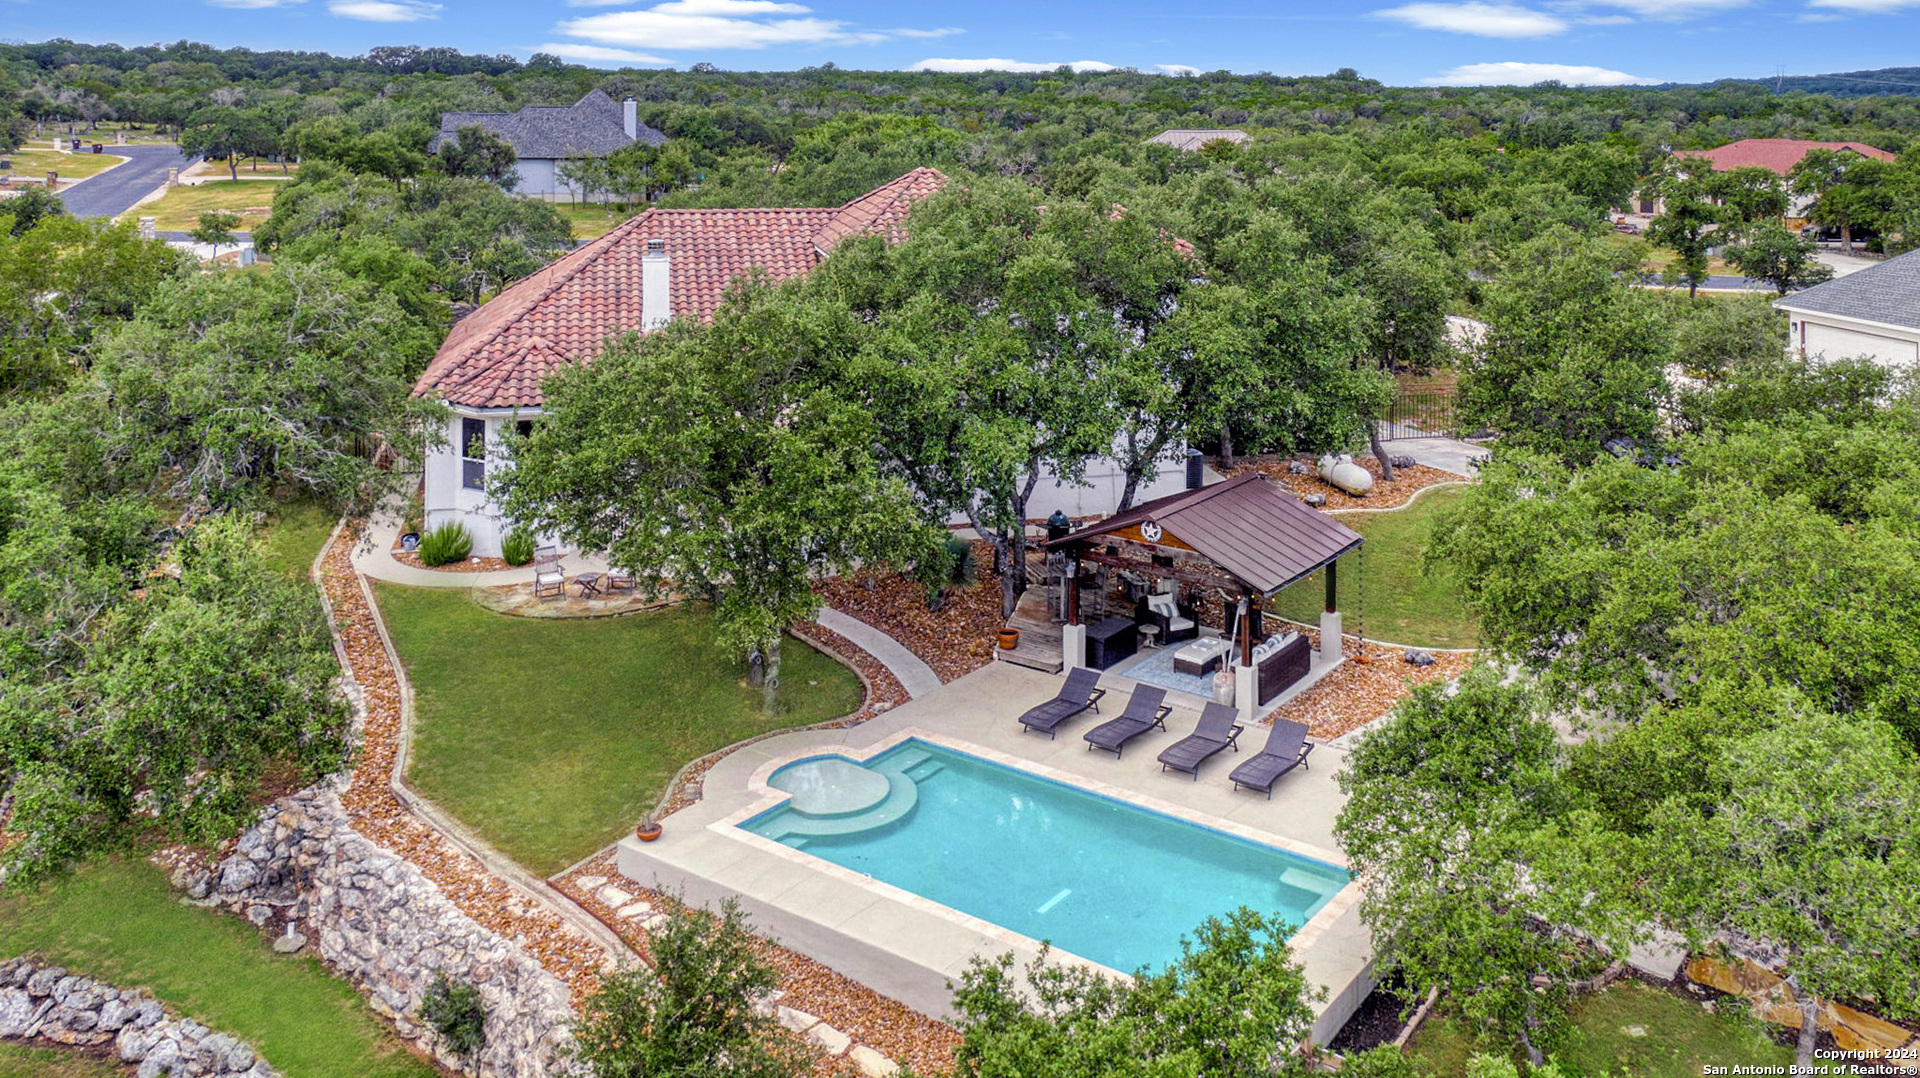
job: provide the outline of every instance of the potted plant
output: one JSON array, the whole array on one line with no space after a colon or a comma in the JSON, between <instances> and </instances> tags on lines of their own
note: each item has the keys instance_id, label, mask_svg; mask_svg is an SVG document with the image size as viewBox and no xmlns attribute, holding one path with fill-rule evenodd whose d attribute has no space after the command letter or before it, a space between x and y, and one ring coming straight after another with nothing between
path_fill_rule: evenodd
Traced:
<instances>
[{"instance_id":1,"label":"potted plant","mask_svg":"<svg viewBox=\"0 0 1920 1078\"><path fill-rule=\"evenodd\" d=\"M998 644L1001 649L1011 650L1018 646L1020 635L1018 628L1008 627L998 630Z\"/></svg>"},{"instance_id":2,"label":"potted plant","mask_svg":"<svg viewBox=\"0 0 1920 1078\"><path fill-rule=\"evenodd\" d=\"M635 837L644 842L651 842L657 840L662 835L662 828L659 822L650 815L635 827Z\"/></svg>"}]
</instances>

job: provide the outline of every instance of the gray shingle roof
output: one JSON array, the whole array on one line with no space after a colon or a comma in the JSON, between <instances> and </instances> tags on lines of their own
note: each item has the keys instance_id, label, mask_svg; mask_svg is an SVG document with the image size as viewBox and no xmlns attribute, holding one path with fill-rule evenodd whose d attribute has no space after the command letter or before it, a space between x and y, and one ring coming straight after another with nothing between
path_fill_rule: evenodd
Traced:
<instances>
[{"instance_id":1,"label":"gray shingle roof","mask_svg":"<svg viewBox=\"0 0 1920 1078\"><path fill-rule=\"evenodd\" d=\"M558 159L573 156L602 157L637 141L655 147L667 141L667 136L643 123L637 125L636 138L628 138L624 129L623 106L597 88L570 106L527 106L514 113L443 112L440 131L428 148L431 153L443 142L457 142L458 128L479 125L506 139L520 159Z\"/></svg>"},{"instance_id":2,"label":"gray shingle roof","mask_svg":"<svg viewBox=\"0 0 1920 1078\"><path fill-rule=\"evenodd\" d=\"M1914 251L1890 259L1877 265L1812 287L1776 301L1775 306L1783 310L1829 314L1898 326L1920 329L1920 251Z\"/></svg>"}]
</instances>

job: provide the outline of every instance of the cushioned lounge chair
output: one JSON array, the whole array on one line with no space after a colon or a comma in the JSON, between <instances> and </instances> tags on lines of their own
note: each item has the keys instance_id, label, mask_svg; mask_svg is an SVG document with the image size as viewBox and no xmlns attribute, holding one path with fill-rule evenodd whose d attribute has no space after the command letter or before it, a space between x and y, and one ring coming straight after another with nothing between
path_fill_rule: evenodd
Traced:
<instances>
[{"instance_id":1,"label":"cushioned lounge chair","mask_svg":"<svg viewBox=\"0 0 1920 1078\"><path fill-rule=\"evenodd\" d=\"M1105 690L1097 687L1100 671L1082 667L1070 671L1063 686L1056 697L1031 709L1021 716L1019 721L1026 729L1045 733L1053 739L1058 726L1089 708L1098 713L1097 701L1105 694Z\"/></svg>"},{"instance_id":2,"label":"cushioned lounge chair","mask_svg":"<svg viewBox=\"0 0 1920 1078\"><path fill-rule=\"evenodd\" d=\"M1172 709L1163 703L1166 689L1142 684L1134 690L1123 713L1119 716L1095 727L1084 735L1089 749L1098 748L1113 752L1120 759L1125 745L1131 740L1153 729L1165 730L1165 719Z\"/></svg>"},{"instance_id":3,"label":"cushioned lounge chair","mask_svg":"<svg viewBox=\"0 0 1920 1078\"><path fill-rule=\"evenodd\" d=\"M1267 743L1261 752L1236 767L1230 776L1236 790L1244 788L1263 791L1270 800L1273 784L1296 766L1308 766L1306 760L1314 745L1307 742L1308 727L1302 723L1276 719Z\"/></svg>"},{"instance_id":4,"label":"cushioned lounge chair","mask_svg":"<svg viewBox=\"0 0 1920 1078\"><path fill-rule=\"evenodd\" d=\"M1205 705L1194 733L1171 746L1157 757L1164 770L1171 769L1189 773L1197 781L1198 769L1205 761L1224 749L1232 748L1237 752L1237 737L1243 728L1236 722L1237 716L1235 709L1218 703L1211 702Z\"/></svg>"}]
</instances>

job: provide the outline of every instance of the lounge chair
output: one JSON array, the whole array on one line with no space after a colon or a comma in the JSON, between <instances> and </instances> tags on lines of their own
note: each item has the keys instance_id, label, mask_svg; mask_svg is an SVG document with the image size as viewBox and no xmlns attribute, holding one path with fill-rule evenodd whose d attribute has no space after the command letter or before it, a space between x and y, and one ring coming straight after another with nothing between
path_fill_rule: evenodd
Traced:
<instances>
[{"instance_id":1,"label":"lounge chair","mask_svg":"<svg viewBox=\"0 0 1920 1078\"><path fill-rule=\"evenodd\" d=\"M1123 713L1119 716L1097 726L1084 735L1089 749L1098 748L1114 752L1117 758L1121 757L1124 746L1131 740L1155 728L1165 731L1165 719L1172 709L1163 704L1166 689L1142 684L1134 690Z\"/></svg>"},{"instance_id":2,"label":"lounge chair","mask_svg":"<svg viewBox=\"0 0 1920 1078\"><path fill-rule=\"evenodd\" d=\"M1273 784L1296 766L1308 767L1307 758L1313 747L1306 739L1309 728L1303 723L1276 719L1267 743L1260 753L1239 765L1229 776L1237 792L1241 788L1262 790L1270 800Z\"/></svg>"},{"instance_id":3,"label":"lounge chair","mask_svg":"<svg viewBox=\"0 0 1920 1078\"><path fill-rule=\"evenodd\" d=\"M1164 770L1169 768L1189 773L1197 781L1198 768L1207 760L1222 750L1231 748L1237 751L1237 737L1243 727L1236 722L1238 712L1231 707L1210 701L1205 705L1194 733L1175 743L1157 757Z\"/></svg>"},{"instance_id":4,"label":"lounge chair","mask_svg":"<svg viewBox=\"0 0 1920 1078\"><path fill-rule=\"evenodd\" d=\"M1031 709L1021 716L1019 721L1026 729L1046 733L1052 740L1059 725L1089 708L1098 713L1097 701L1105 694L1105 690L1097 687L1100 671L1080 666L1070 671L1063 686L1056 697Z\"/></svg>"}]
</instances>

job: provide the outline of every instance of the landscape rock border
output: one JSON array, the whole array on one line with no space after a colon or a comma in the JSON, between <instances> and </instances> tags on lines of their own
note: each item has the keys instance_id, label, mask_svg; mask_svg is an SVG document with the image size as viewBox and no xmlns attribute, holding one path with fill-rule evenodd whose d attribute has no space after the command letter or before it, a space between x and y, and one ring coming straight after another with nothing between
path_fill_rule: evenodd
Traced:
<instances>
[{"instance_id":1,"label":"landscape rock border","mask_svg":"<svg viewBox=\"0 0 1920 1078\"><path fill-rule=\"evenodd\" d=\"M163 1074L178 1078L281 1078L248 1042L176 1014L145 991L120 988L22 957L0 962L0 1039L28 1042L39 1040L69 1047L111 1049L124 1063L137 1064L136 1078L155 1078Z\"/></svg>"}]
</instances>

